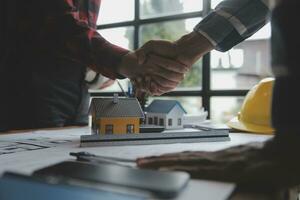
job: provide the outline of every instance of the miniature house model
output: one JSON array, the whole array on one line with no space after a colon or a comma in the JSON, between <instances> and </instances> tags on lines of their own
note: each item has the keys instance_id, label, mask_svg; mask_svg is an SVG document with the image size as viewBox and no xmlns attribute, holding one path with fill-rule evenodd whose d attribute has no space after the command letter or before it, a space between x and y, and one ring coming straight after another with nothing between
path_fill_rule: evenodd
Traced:
<instances>
[{"instance_id":1,"label":"miniature house model","mask_svg":"<svg viewBox=\"0 0 300 200\"><path fill-rule=\"evenodd\" d=\"M135 133L139 133L140 129L140 119L144 118L143 112L137 99L135 98L120 98L116 95L112 98L93 98L91 102L90 111L92 118L92 132L95 134L118 134Z\"/></svg>"},{"instance_id":2,"label":"miniature house model","mask_svg":"<svg viewBox=\"0 0 300 200\"><path fill-rule=\"evenodd\" d=\"M187 113L186 112L179 102L175 100L154 100L146 109L146 116L145 123L149 125L153 125L164 126L165 129L179 129L183 128L183 115Z\"/></svg>"}]
</instances>

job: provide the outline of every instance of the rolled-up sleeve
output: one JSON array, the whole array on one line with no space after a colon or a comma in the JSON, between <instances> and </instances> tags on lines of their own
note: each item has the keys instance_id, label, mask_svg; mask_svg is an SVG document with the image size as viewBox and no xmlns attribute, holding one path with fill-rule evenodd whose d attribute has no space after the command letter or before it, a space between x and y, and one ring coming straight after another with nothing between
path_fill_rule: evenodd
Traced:
<instances>
[{"instance_id":1,"label":"rolled-up sleeve","mask_svg":"<svg viewBox=\"0 0 300 200\"><path fill-rule=\"evenodd\" d=\"M118 67L120 64L123 56L129 52L129 51L111 43L106 40L99 34L95 28L91 26L86 16L80 13L80 10L75 6L74 1L68 0L52 0L50 1L44 1L40 4L43 9L45 18L45 27L42 31L43 41L43 47L49 49L57 55L79 62L112 79L119 78L125 78L118 73ZM95 9L94 13L89 11L89 15L95 15L96 11Z\"/></svg>"},{"instance_id":2,"label":"rolled-up sleeve","mask_svg":"<svg viewBox=\"0 0 300 200\"><path fill-rule=\"evenodd\" d=\"M267 0L226 0L222 2L199 23L193 30L201 34L207 38L214 46L216 50L222 51L226 51L252 35L269 21L269 12L270 10L268 6Z\"/></svg>"}]
</instances>

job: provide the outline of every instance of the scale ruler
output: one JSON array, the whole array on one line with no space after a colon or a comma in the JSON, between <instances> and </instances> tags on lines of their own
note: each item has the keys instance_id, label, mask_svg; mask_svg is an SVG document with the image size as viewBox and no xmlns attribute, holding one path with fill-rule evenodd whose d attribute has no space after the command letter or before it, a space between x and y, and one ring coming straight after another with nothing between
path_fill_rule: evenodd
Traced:
<instances>
[{"instance_id":1,"label":"scale ruler","mask_svg":"<svg viewBox=\"0 0 300 200\"><path fill-rule=\"evenodd\" d=\"M212 142L223 141L229 141L230 139L228 130L219 130L211 129L213 130L202 131L196 130L188 131L188 130L172 132L152 133L127 134L102 135L81 135L81 142L80 147L104 146L109 146L132 145L144 145L161 144L184 143Z\"/></svg>"}]
</instances>

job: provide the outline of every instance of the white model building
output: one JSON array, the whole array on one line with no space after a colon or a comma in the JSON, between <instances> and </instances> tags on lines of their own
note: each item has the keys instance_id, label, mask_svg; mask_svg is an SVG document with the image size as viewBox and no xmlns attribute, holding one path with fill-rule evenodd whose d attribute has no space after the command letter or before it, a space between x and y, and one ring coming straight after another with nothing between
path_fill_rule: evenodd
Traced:
<instances>
[{"instance_id":1,"label":"white model building","mask_svg":"<svg viewBox=\"0 0 300 200\"><path fill-rule=\"evenodd\" d=\"M182 129L183 127L183 117L186 112L182 106L178 101L174 100L155 100L145 109L146 113L146 116L145 123L149 125L153 125L162 126L166 129Z\"/></svg>"}]
</instances>

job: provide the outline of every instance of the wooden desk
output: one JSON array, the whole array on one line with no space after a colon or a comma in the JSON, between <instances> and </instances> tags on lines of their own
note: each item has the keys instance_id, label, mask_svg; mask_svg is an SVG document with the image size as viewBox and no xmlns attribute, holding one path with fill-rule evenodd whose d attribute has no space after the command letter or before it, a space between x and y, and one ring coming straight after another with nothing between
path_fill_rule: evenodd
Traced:
<instances>
[{"instance_id":1,"label":"wooden desk","mask_svg":"<svg viewBox=\"0 0 300 200\"><path fill-rule=\"evenodd\" d=\"M35 170L55 163L69 159L73 159L69 156L69 152L88 151L99 155L119 157L134 158L145 156L156 155L167 153L183 151L199 151L197 150L212 151L218 150L236 145L244 144L250 142L262 142L272 137L273 136L251 134L233 133L230 134L231 141L222 142L194 143L175 144L153 145L125 146L103 147L99 147L79 148L79 135L88 134L89 131L87 127L82 127L80 128L75 128L48 130L27 131L26 133L12 133L5 135L0 135L0 141L13 141L19 139L46 137L59 140L68 140L71 142L64 143L55 147L30 151L23 151L11 154L4 154L0 155L0 175L5 171L12 171L26 174L30 174ZM222 191L227 192L233 189L234 185L226 183L221 183L208 181L192 180L184 193L177 199L202 199L201 195L210 190L211 195L215 197L215 199L222 194ZM236 199L240 196L232 196L232 198Z\"/></svg>"}]
</instances>

